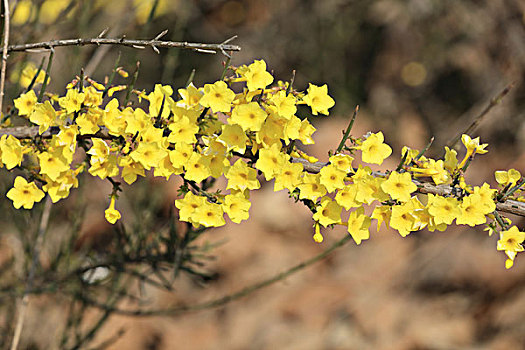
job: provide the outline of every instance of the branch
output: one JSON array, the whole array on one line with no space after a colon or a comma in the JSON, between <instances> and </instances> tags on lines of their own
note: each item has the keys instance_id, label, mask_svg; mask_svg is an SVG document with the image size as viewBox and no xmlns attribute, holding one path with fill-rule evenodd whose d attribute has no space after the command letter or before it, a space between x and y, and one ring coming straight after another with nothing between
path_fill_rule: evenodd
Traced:
<instances>
[{"instance_id":1,"label":"branch","mask_svg":"<svg viewBox=\"0 0 525 350\"><path fill-rule=\"evenodd\" d=\"M447 195L452 194L452 187L445 185L435 185L431 183L419 181L414 179L413 182L418 186L417 192L424 194ZM525 217L525 203L513 200L505 200L505 201L496 203L496 210ZM304 159L292 158L292 162L301 163L306 171L313 173L319 173L322 168L328 164L322 162L310 163ZM385 177L387 174L375 171L371 173L374 176Z\"/></svg>"},{"instance_id":2,"label":"branch","mask_svg":"<svg viewBox=\"0 0 525 350\"><path fill-rule=\"evenodd\" d=\"M162 41L154 39L152 40L125 39L123 36L122 38L85 38L58 40L51 40L51 41L8 46L7 52L14 52L40 50L44 50L58 47L67 46L102 45L118 45L132 47L138 49L143 49L149 46L158 53L158 48L176 48L193 50L204 53L216 53L218 50L227 56L226 51L241 51L241 47L227 43L236 38L235 36L219 44L192 43L186 42Z\"/></svg>"},{"instance_id":3,"label":"branch","mask_svg":"<svg viewBox=\"0 0 525 350\"><path fill-rule=\"evenodd\" d=\"M5 81L7 61L8 51L9 32L10 26L10 17L9 4L8 0L3 0L4 14L3 12L4 18L4 25L2 57L1 69L0 74L0 113L1 115L5 86Z\"/></svg>"},{"instance_id":4,"label":"branch","mask_svg":"<svg viewBox=\"0 0 525 350\"><path fill-rule=\"evenodd\" d=\"M450 195L452 192L452 187L445 185L435 185L429 182L425 182L417 180L412 180L418 187L418 192L423 194ZM0 137L3 135L12 135L19 139L25 139L32 138L38 135L38 126L32 127L24 127L0 128ZM525 203L509 199L505 199L504 201L496 203L497 210L525 217ZM319 173L322 168L328 164L321 162L311 163L301 158L296 158L292 157L292 162L301 163L306 171L312 173ZM92 135L78 135L77 138L82 139L86 139L94 137L105 139L111 139L116 138L109 134L105 128ZM48 138L60 131L58 127L51 127L40 136L44 138ZM385 177L386 174L376 171L371 173L374 176Z\"/></svg>"},{"instance_id":5,"label":"branch","mask_svg":"<svg viewBox=\"0 0 525 350\"><path fill-rule=\"evenodd\" d=\"M476 116L467 128L467 129L463 131L458 133L455 137L449 140L447 144L453 150L459 142L463 134L471 135L471 134L478 126L484 118L492 109L494 107L499 104L504 97L508 94L515 85L515 82L513 82L508 85L497 95L491 99L489 103L481 112L481 113Z\"/></svg>"}]
</instances>

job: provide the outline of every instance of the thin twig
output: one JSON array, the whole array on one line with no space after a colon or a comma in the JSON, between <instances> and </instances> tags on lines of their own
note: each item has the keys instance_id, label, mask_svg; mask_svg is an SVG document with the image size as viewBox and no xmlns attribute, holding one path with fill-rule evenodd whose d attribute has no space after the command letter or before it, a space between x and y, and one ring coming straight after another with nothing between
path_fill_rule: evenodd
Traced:
<instances>
[{"instance_id":1,"label":"thin twig","mask_svg":"<svg viewBox=\"0 0 525 350\"><path fill-rule=\"evenodd\" d=\"M11 346L11 350L17 350L24 322L29 300L30 290L31 292L35 273L38 263L41 249L43 244L44 235L47 230L52 203L51 198L47 196L44 206L38 230L33 252L32 260L24 293L18 307L18 317Z\"/></svg>"},{"instance_id":2,"label":"thin twig","mask_svg":"<svg viewBox=\"0 0 525 350\"><path fill-rule=\"evenodd\" d=\"M503 98L507 95L514 86L516 82L512 82L512 83L508 85L497 95L491 99L489 103L485 108L480 114L476 116L469 126L463 131L457 134L454 138L450 139L447 143L448 147L452 149L455 148L464 133L465 134L470 135L478 126L486 115L492 110L492 108L499 104Z\"/></svg>"},{"instance_id":3,"label":"thin twig","mask_svg":"<svg viewBox=\"0 0 525 350\"><path fill-rule=\"evenodd\" d=\"M5 85L6 68L7 64L8 49L9 35L10 23L9 0L3 0L4 10L4 32L3 39L2 60L0 76L0 115L2 110Z\"/></svg>"},{"instance_id":4,"label":"thin twig","mask_svg":"<svg viewBox=\"0 0 525 350\"><path fill-rule=\"evenodd\" d=\"M165 308L154 310L132 310L120 309L109 305L103 304L91 299L83 299L88 303L107 312L111 312L122 315L147 317L148 316L170 315L170 316L218 307L224 305L248 295L256 291L280 281L301 270L323 259L340 247L352 240L351 235L345 235L343 238L319 254L296 265L276 275L247 287L236 292L220 298L206 302L193 305L188 305L171 308Z\"/></svg>"},{"instance_id":5,"label":"thin twig","mask_svg":"<svg viewBox=\"0 0 525 350\"><path fill-rule=\"evenodd\" d=\"M82 38L74 39L54 40L43 42L7 46L7 52L12 52L42 50L66 46L102 45L118 45L142 49L146 47L159 48L177 48L194 50L198 52L209 53L215 53L218 51L224 52L229 51L241 51L240 46L228 44L227 41L216 44L181 42L154 40L124 39L126 38L100 38Z\"/></svg>"}]
</instances>

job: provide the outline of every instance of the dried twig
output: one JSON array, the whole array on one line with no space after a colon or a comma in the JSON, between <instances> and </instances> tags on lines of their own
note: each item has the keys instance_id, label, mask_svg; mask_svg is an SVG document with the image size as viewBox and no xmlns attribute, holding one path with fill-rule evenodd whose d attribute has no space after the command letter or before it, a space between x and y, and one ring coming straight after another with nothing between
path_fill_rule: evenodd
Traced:
<instances>
[{"instance_id":1,"label":"dried twig","mask_svg":"<svg viewBox=\"0 0 525 350\"><path fill-rule=\"evenodd\" d=\"M4 29L3 42L2 57L2 61L0 75L0 114L2 110L3 101L5 86L5 79L7 62L9 35L10 23L9 0L3 0L4 12L3 11L4 19Z\"/></svg>"},{"instance_id":2,"label":"dried twig","mask_svg":"<svg viewBox=\"0 0 525 350\"><path fill-rule=\"evenodd\" d=\"M176 48L193 50L204 53L216 53L218 50L227 56L226 51L241 51L240 46L228 44L231 38L222 43L216 44L181 42L153 40L125 39L125 37L119 38L104 38L98 37L96 38L82 38L74 39L54 40L43 42L8 46L7 53L12 52L41 50L45 50L58 47L68 46L101 45L118 45L131 47L139 49L150 47L157 52L159 48Z\"/></svg>"},{"instance_id":3,"label":"dried twig","mask_svg":"<svg viewBox=\"0 0 525 350\"><path fill-rule=\"evenodd\" d=\"M514 86L516 82L512 82L512 83L506 86L499 94L492 98L487 106L481 112L481 113L476 116L471 123L465 130L460 132L453 138L449 140L447 144L451 149L455 148L464 133L465 134L470 135L478 126L486 115L492 110L492 108L499 104L503 98L507 95Z\"/></svg>"}]
</instances>

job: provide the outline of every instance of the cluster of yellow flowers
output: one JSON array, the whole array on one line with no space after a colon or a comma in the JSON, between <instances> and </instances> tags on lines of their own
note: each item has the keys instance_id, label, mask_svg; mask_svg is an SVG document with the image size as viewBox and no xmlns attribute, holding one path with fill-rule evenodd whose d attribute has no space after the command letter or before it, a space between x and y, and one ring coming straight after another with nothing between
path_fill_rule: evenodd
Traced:
<instances>
[{"instance_id":1,"label":"cluster of yellow flowers","mask_svg":"<svg viewBox=\"0 0 525 350\"><path fill-rule=\"evenodd\" d=\"M174 98L171 86L156 85L152 93L137 92L139 98L149 101L148 109L121 105L115 97L103 105L103 91L108 88L91 80L86 88L82 82L69 85L65 97L52 96L44 102L38 102L33 90L23 94L14 101L19 115L38 127L40 135L54 126L55 131L49 139L20 140L10 135L0 138L0 161L9 169L21 166L25 154L29 155L23 167L32 181L28 183L23 177L17 177L13 187L7 194L16 208L30 208L48 193L53 202L67 197L71 188L78 187L77 176L85 170L101 179L119 177L130 185L149 170L156 176L168 178L178 174L184 179L183 196L175 201L180 219L196 226L217 227L225 224L225 214L236 224L249 218L250 191L260 188L262 179L274 181L274 191L288 190L292 197L308 206L312 212L314 223L314 241L322 242L321 227L344 225L357 244L369 238L369 228L373 219L396 230L404 237L413 232L425 228L442 231L455 220L457 225L486 225L489 233L499 232L498 248L507 254L507 268L511 267L518 252L522 251L525 233L495 212L497 197L503 195L518 199L524 181L517 170L496 172L496 179L501 186L498 192L485 183L480 186L467 186L463 174L475 154L483 154L487 145L466 135L461 138L466 150L463 160L458 161L456 151L447 148L444 159L435 160L423 156L423 152L405 147L402 151L403 159L397 169L384 174L372 172L368 166L353 167L354 158L360 156L363 163L380 164L393 153L391 147L385 144L383 132L371 133L357 139L345 135L340 147L330 155L329 162L316 171L307 165L318 161L296 147L296 142L313 145L312 135L316 129L307 120L296 117L297 105L308 105L313 115L328 115L335 102L328 94L327 87L310 84L306 92L295 91L287 82L279 82L273 87L274 78L267 70L266 63L260 59L247 66L231 67L235 75L198 88L192 84L178 91L180 98ZM449 184L455 191L447 195L429 194L426 200L417 196L417 178L427 178L436 185ZM115 208L118 186L115 186L106 215L107 221L114 223L122 216ZM213 180L223 176L227 179L226 192L209 190ZM78 145L85 150L86 158L74 165ZM108 89L110 98L115 89Z\"/></svg>"}]
</instances>

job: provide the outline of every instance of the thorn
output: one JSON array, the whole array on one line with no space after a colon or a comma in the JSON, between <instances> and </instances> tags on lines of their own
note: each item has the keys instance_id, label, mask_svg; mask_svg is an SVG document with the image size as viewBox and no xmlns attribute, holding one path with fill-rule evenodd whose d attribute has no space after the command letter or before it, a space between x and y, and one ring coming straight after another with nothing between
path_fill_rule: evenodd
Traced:
<instances>
[{"instance_id":1,"label":"thorn","mask_svg":"<svg viewBox=\"0 0 525 350\"><path fill-rule=\"evenodd\" d=\"M97 37L97 38L101 38L105 36L107 33L109 29L109 27L106 27Z\"/></svg>"},{"instance_id":2,"label":"thorn","mask_svg":"<svg viewBox=\"0 0 525 350\"><path fill-rule=\"evenodd\" d=\"M168 29L165 29L165 30L158 34L153 40L153 41L157 41L158 40L166 34L168 33Z\"/></svg>"},{"instance_id":3,"label":"thorn","mask_svg":"<svg viewBox=\"0 0 525 350\"><path fill-rule=\"evenodd\" d=\"M220 50L221 49L222 54L226 56L227 58L231 59L231 55L227 53L226 52L221 46Z\"/></svg>"},{"instance_id":4,"label":"thorn","mask_svg":"<svg viewBox=\"0 0 525 350\"><path fill-rule=\"evenodd\" d=\"M227 39L220 44L223 45L224 45L234 40L239 36L237 35L232 36L231 38Z\"/></svg>"},{"instance_id":5,"label":"thorn","mask_svg":"<svg viewBox=\"0 0 525 350\"><path fill-rule=\"evenodd\" d=\"M195 51L197 52L204 53L215 54L216 52L215 50L211 50L205 49L196 48Z\"/></svg>"},{"instance_id":6,"label":"thorn","mask_svg":"<svg viewBox=\"0 0 525 350\"><path fill-rule=\"evenodd\" d=\"M160 52L158 48L156 46L152 45L151 44L152 49L158 54L160 54Z\"/></svg>"}]
</instances>

